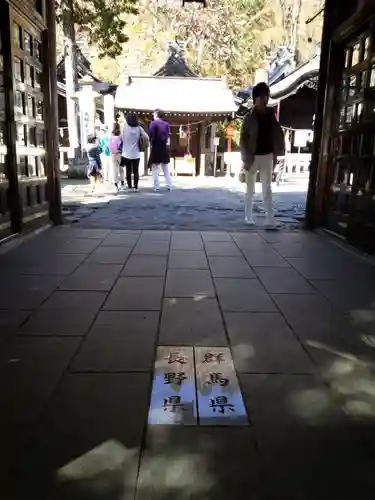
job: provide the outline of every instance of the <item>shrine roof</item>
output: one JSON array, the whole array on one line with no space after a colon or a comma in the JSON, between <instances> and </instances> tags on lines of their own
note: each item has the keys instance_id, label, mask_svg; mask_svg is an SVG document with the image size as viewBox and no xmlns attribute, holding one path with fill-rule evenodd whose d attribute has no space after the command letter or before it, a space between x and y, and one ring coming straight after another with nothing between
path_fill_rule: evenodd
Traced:
<instances>
[{"instance_id":1,"label":"shrine roof","mask_svg":"<svg viewBox=\"0 0 375 500\"><path fill-rule=\"evenodd\" d=\"M270 86L270 92L271 98L279 100L284 99L295 93L299 88L318 76L320 64L320 56L316 55L308 62L299 66L292 72L288 74L285 78Z\"/></svg>"},{"instance_id":2,"label":"shrine roof","mask_svg":"<svg viewBox=\"0 0 375 500\"><path fill-rule=\"evenodd\" d=\"M165 113L174 114L217 115L228 115L233 113L238 109L231 91L222 79L193 77L138 76L140 77L128 77L128 83L121 85L116 90L115 105L118 109L141 112L151 112L157 109L162 109Z\"/></svg>"}]
</instances>

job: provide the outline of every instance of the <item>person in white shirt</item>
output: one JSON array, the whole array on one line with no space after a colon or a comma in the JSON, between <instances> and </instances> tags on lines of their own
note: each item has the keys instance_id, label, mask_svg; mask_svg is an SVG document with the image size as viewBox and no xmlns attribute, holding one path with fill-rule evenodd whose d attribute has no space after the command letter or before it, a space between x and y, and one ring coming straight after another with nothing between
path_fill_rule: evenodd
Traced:
<instances>
[{"instance_id":1,"label":"person in white shirt","mask_svg":"<svg viewBox=\"0 0 375 500\"><path fill-rule=\"evenodd\" d=\"M149 138L147 134L139 124L135 113L129 113L126 117L126 121L124 125L122 140L122 158L121 163L126 167L126 179L129 190L133 189L136 193L138 191L139 173L140 153L142 148L147 146L149 142ZM134 178L134 189L132 183L132 175Z\"/></svg>"}]
</instances>

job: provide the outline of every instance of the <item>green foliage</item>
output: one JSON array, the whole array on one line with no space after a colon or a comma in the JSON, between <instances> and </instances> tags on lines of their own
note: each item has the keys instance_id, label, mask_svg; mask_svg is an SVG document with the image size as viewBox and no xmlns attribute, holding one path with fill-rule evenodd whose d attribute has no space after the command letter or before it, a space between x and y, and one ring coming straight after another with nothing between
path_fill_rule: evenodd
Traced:
<instances>
[{"instance_id":1,"label":"green foliage","mask_svg":"<svg viewBox=\"0 0 375 500\"><path fill-rule=\"evenodd\" d=\"M263 58L264 52L264 45L258 43L257 31L267 28L272 20L268 12L268 0L217 0L209 2L206 9L200 7L195 4L186 4L185 8L181 8L180 0L171 0L165 3L158 0L148 0L146 5L139 8L142 16L142 8L146 11L150 11L158 22L158 29L169 32L173 38L185 43L187 60L192 69L203 76L226 76L230 87L241 87L248 84L255 69Z\"/></svg>"},{"instance_id":2,"label":"green foliage","mask_svg":"<svg viewBox=\"0 0 375 500\"><path fill-rule=\"evenodd\" d=\"M79 26L79 29L87 33L87 40L90 45L94 45L97 50L97 54L99 58L107 57L111 58L115 58L123 52L123 46L129 39L125 31L127 16L138 14L137 4L137 0L74 0L70 1L62 0L58 0L58 11L70 4L72 11L72 17L74 24Z\"/></svg>"}]
</instances>

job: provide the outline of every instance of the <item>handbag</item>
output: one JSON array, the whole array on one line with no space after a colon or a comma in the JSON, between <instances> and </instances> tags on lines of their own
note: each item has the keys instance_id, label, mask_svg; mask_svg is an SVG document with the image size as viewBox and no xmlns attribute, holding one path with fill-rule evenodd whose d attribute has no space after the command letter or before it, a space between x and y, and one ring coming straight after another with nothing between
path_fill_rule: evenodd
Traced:
<instances>
[{"instance_id":1,"label":"handbag","mask_svg":"<svg viewBox=\"0 0 375 500\"><path fill-rule=\"evenodd\" d=\"M148 142L147 137L143 136L141 130L140 131L140 135L138 140L138 144L139 150L140 152L144 152L146 148L147 148L149 143Z\"/></svg>"}]
</instances>

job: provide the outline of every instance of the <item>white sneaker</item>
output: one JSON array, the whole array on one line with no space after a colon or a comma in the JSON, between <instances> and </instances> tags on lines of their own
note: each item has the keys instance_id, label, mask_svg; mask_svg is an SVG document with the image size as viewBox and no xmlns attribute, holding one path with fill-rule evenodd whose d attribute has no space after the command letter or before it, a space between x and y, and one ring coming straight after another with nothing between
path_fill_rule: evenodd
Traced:
<instances>
[{"instance_id":1,"label":"white sneaker","mask_svg":"<svg viewBox=\"0 0 375 500\"><path fill-rule=\"evenodd\" d=\"M248 225L253 226L255 225L255 221L251 218L252 219L248 219L246 216L245 218L245 223Z\"/></svg>"},{"instance_id":2,"label":"white sneaker","mask_svg":"<svg viewBox=\"0 0 375 500\"><path fill-rule=\"evenodd\" d=\"M172 191L172 186L167 186L167 191L170 191L168 192Z\"/></svg>"}]
</instances>

